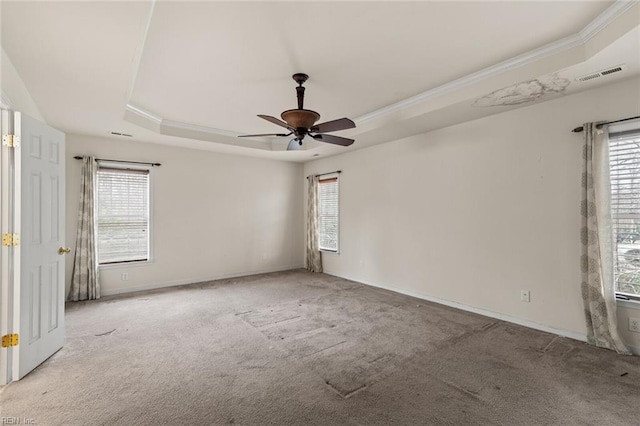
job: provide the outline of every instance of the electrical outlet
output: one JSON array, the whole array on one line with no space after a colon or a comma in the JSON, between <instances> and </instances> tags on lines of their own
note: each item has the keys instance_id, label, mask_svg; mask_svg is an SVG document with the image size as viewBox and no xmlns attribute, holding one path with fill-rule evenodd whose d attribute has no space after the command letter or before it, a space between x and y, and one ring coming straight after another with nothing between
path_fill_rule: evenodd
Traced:
<instances>
[{"instance_id":1,"label":"electrical outlet","mask_svg":"<svg viewBox=\"0 0 640 426\"><path fill-rule=\"evenodd\" d=\"M121 274L121 280L123 281L127 281L129 280L129 276L127 272Z\"/></svg>"},{"instance_id":2,"label":"electrical outlet","mask_svg":"<svg viewBox=\"0 0 640 426\"><path fill-rule=\"evenodd\" d=\"M630 317L628 318L628 322L629 330L631 331L640 333L640 318L634 318Z\"/></svg>"},{"instance_id":3,"label":"electrical outlet","mask_svg":"<svg viewBox=\"0 0 640 426\"><path fill-rule=\"evenodd\" d=\"M523 302L530 302L530 291L526 290L521 290L520 296L520 300Z\"/></svg>"}]
</instances>

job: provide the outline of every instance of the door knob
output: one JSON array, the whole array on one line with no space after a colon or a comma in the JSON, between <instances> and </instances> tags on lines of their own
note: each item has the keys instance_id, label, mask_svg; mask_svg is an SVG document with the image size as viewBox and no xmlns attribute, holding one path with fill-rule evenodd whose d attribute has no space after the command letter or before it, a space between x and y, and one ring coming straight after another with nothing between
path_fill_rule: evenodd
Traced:
<instances>
[{"instance_id":1,"label":"door knob","mask_svg":"<svg viewBox=\"0 0 640 426\"><path fill-rule=\"evenodd\" d=\"M60 247L58 251L59 254L62 255L70 253L71 249L70 248L66 248Z\"/></svg>"}]
</instances>

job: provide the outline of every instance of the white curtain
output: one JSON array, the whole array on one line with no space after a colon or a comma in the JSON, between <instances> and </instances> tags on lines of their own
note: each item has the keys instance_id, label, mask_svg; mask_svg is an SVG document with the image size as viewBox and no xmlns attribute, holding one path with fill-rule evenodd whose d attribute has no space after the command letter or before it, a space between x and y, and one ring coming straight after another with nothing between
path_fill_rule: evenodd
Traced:
<instances>
[{"instance_id":1,"label":"white curtain","mask_svg":"<svg viewBox=\"0 0 640 426\"><path fill-rule=\"evenodd\" d=\"M611 216L611 203L609 165L608 130L605 126L598 129L595 123L585 123L584 130L582 192L582 202L581 206L582 218L581 238L582 242L582 255L581 259L582 281L581 286L586 318L589 343L597 346L614 350L622 354L630 354L629 350L623 342L618 334L614 281L614 246Z\"/></svg>"},{"instance_id":2,"label":"white curtain","mask_svg":"<svg viewBox=\"0 0 640 426\"><path fill-rule=\"evenodd\" d=\"M307 235L306 242L306 269L312 272L322 272L322 262L321 253L319 249L318 202L318 180L317 176L308 176L308 204L306 226Z\"/></svg>"},{"instance_id":3,"label":"white curtain","mask_svg":"<svg viewBox=\"0 0 640 426\"><path fill-rule=\"evenodd\" d=\"M95 214L95 184L97 169L95 158L87 155L83 160L77 230L74 263L71 281L71 287L67 299L75 301L100 298L100 288L98 280Z\"/></svg>"}]
</instances>

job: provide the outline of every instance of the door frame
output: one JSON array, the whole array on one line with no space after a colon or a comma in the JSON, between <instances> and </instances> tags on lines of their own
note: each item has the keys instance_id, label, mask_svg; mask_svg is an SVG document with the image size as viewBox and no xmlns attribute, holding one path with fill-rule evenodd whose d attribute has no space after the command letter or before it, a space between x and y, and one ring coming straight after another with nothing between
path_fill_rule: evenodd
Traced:
<instances>
[{"instance_id":1,"label":"door frame","mask_svg":"<svg viewBox=\"0 0 640 426\"><path fill-rule=\"evenodd\" d=\"M1 112L1 132L2 136L13 133L16 141L14 147L5 146L3 140L0 150L1 171L0 175L0 189L2 204L0 228L0 234L10 233L20 235L21 171L21 149L20 145L21 119L20 114L8 109L3 108ZM0 335L19 333L20 315L20 293L19 289L20 275L20 246L6 246L2 245L0 253L1 270L0 281ZM18 362L19 346L0 348L0 386L15 380L18 376Z\"/></svg>"},{"instance_id":2,"label":"door frame","mask_svg":"<svg viewBox=\"0 0 640 426\"><path fill-rule=\"evenodd\" d=\"M0 337L9 334L11 309L9 301L10 297L10 272L9 247L2 245L0 248ZM9 206L10 198L9 189L10 163L9 159L10 149L0 141L0 234L8 233L10 228L9 214L10 210ZM10 376L9 369L9 361L11 348L0 348L0 385L7 384ZM9 111L3 108L0 113L0 133L3 135L10 133L9 124Z\"/></svg>"},{"instance_id":3,"label":"door frame","mask_svg":"<svg viewBox=\"0 0 640 426\"><path fill-rule=\"evenodd\" d=\"M21 113L13 111L13 132L15 136L19 141L13 150L13 206L12 210L13 218L13 232L22 235L21 219L22 193L22 151L21 153L22 130ZM12 293L12 303L11 312L13 333L20 333L21 313L21 291L20 287L21 279L21 245L13 246L13 258L12 266L13 272L10 286ZM20 376L19 374L20 344L12 348L12 368L11 381L18 380Z\"/></svg>"}]
</instances>

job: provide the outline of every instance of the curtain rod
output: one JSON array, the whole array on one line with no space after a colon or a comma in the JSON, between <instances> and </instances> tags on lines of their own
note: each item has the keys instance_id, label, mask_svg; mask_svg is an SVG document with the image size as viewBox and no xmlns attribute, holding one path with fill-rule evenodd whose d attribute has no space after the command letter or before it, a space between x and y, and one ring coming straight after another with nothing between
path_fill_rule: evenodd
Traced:
<instances>
[{"instance_id":1,"label":"curtain rod","mask_svg":"<svg viewBox=\"0 0 640 426\"><path fill-rule=\"evenodd\" d=\"M96 161L107 161L124 163L137 164L149 165L152 166L157 167L161 166L161 163L140 162L136 161L118 160L109 159L95 158ZM72 158L79 160L83 159L85 157L83 156L75 156Z\"/></svg>"},{"instance_id":2,"label":"curtain rod","mask_svg":"<svg viewBox=\"0 0 640 426\"><path fill-rule=\"evenodd\" d=\"M318 177L321 176L337 173L339 174L343 172L340 170L336 170L338 171L329 172L321 174L308 176L307 179L312 176Z\"/></svg>"},{"instance_id":3,"label":"curtain rod","mask_svg":"<svg viewBox=\"0 0 640 426\"><path fill-rule=\"evenodd\" d=\"M618 120L602 123L597 124L595 128L600 128L605 125L621 122L637 119L640 119L640 116L636 116L634 117L626 118ZM580 126L573 129L572 132L577 133L581 132L585 129L584 128L583 126Z\"/></svg>"}]
</instances>

